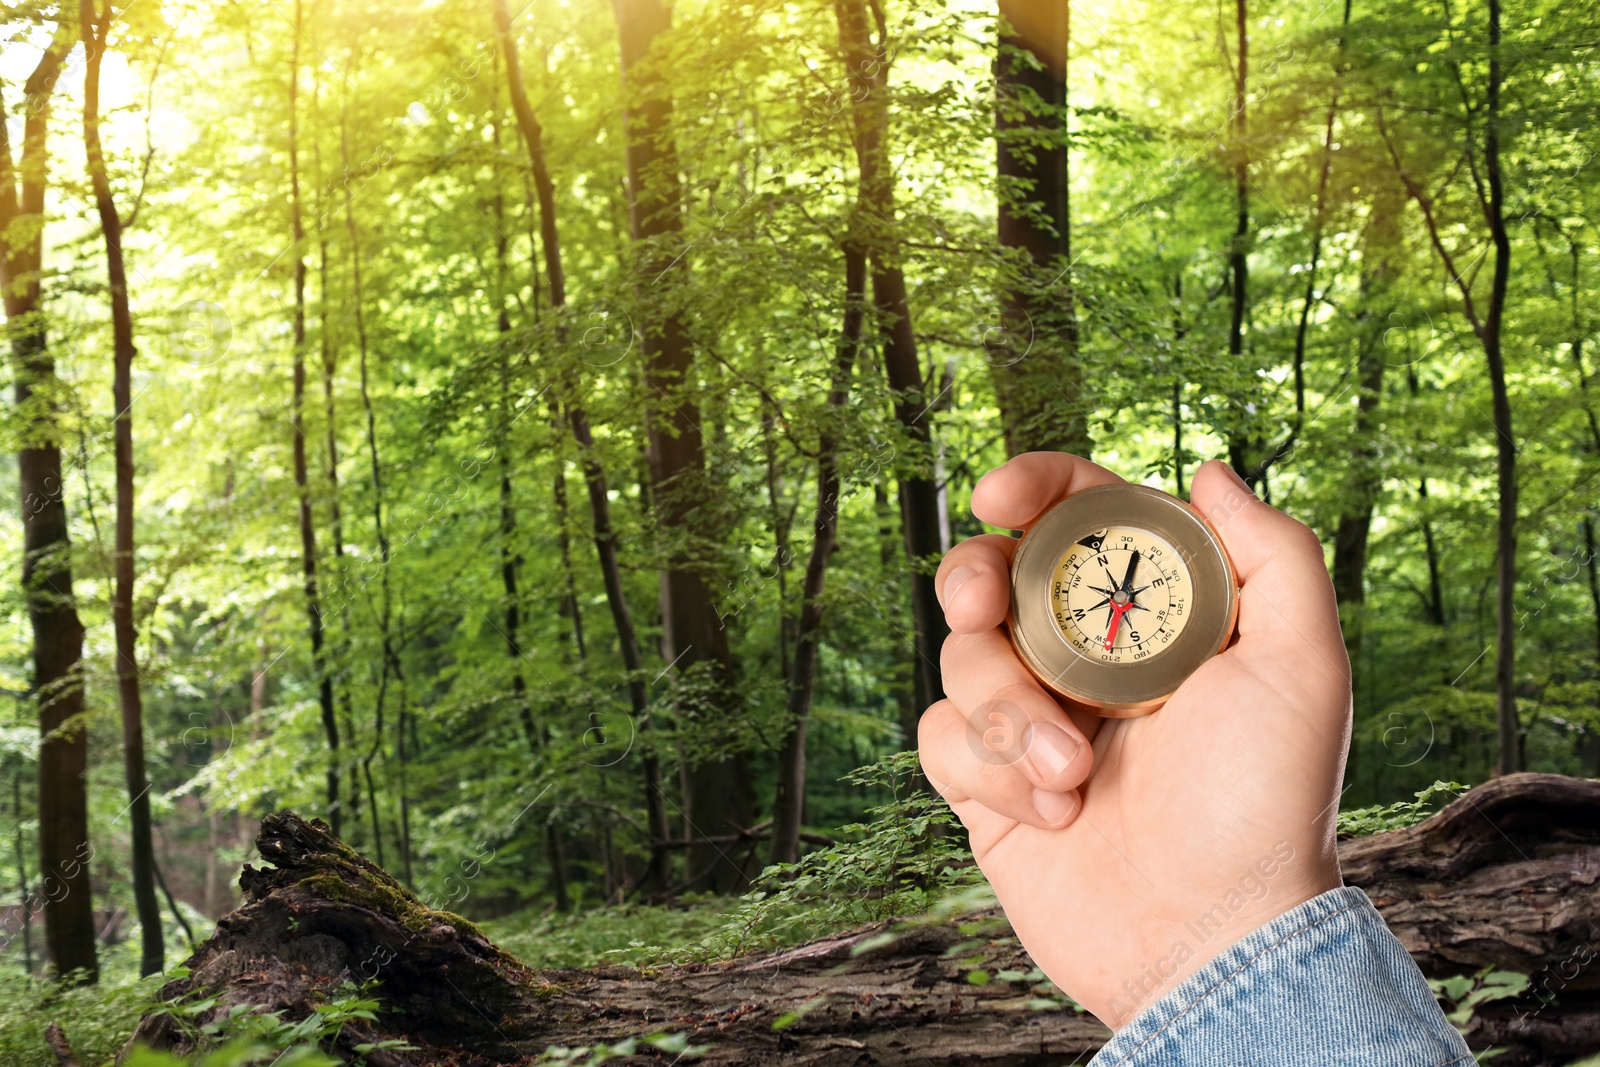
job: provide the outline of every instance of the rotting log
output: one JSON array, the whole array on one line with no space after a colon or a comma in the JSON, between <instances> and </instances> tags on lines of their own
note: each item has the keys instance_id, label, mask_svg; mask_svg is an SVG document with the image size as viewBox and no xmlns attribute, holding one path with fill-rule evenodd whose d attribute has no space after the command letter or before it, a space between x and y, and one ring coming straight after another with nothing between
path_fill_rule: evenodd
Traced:
<instances>
[{"instance_id":1,"label":"rotting log","mask_svg":"<svg viewBox=\"0 0 1600 1067\"><path fill-rule=\"evenodd\" d=\"M190 974L165 986L164 1001L217 995L217 1004L179 1028L167 1014L146 1017L133 1039L183 1052L192 1029L243 1003L302 1019L344 982L376 978L384 1009L377 1024L347 1026L337 1040L344 1051L379 1038L403 1038L417 1050L368 1053L372 1067L441 1064L471 1066L535 1061L548 1047L592 1045L662 1033L681 1034L705 1049L696 1062L720 1065L1020 1065L1086 1062L1109 1034L1097 1021L1072 1009L1042 981L1000 979L999 973L1037 973L1002 917L994 913L867 927L780 952L724 963L658 969L532 970L497 948L466 919L427 908L391 877L330 835L325 826L282 811L264 820L257 846L271 869L244 869L245 901L189 959ZM1426 972L1437 975L1470 973L1489 966L1532 974L1534 996L1483 1007L1467 1031L1474 1048L1501 1047L1500 1066L1562 1064L1600 1049L1600 967L1593 966L1594 921L1600 914L1600 781L1517 774L1474 790L1419 826L1339 844L1347 882L1365 888ZM669 1061L676 1056L643 1047L633 1062Z\"/></svg>"}]
</instances>

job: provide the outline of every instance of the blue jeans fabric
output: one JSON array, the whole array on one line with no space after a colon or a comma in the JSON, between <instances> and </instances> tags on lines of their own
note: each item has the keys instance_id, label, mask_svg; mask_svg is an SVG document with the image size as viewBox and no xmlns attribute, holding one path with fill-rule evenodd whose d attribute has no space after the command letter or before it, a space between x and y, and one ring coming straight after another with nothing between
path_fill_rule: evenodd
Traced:
<instances>
[{"instance_id":1,"label":"blue jeans fabric","mask_svg":"<svg viewBox=\"0 0 1600 1067\"><path fill-rule=\"evenodd\" d=\"M1458 1032L1448 1022L1415 963L1359 887L1343 887L1325 893L1276 918L1234 944L1124 1027L1091 1061L1090 1067L1460 1067L1476 1062Z\"/></svg>"}]
</instances>

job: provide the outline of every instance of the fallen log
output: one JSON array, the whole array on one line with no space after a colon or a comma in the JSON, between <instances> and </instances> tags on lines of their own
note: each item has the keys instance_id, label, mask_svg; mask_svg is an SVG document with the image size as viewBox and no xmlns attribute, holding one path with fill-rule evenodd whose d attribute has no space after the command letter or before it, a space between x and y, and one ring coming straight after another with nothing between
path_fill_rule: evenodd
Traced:
<instances>
[{"instance_id":1,"label":"fallen log","mask_svg":"<svg viewBox=\"0 0 1600 1067\"><path fill-rule=\"evenodd\" d=\"M389 875L331 836L324 825L281 811L263 821L257 847L271 868L246 868L240 879L246 900L188 960L189 974L166 985L161 999L181 1004L215 996L215 1003L192 1015L156 1014L144 1018L132 1040L180 1052L192 1047L196 1027L221 1019L235 1005L253 1005L297 1020L308 1016L346 981L376 980L384 1009L377 1022L348 1022L335 1041L349 1055L360 1044L398 1037L416 1048L367 1052L372 1067L446 1064L467 1067L530 1062L552 1047L636 1044L631 1062L669 1062L688 1040L709 1065L1015 1065L1086 1062L1109 1033L1052 991L998 913L868 927L781 952L721 964L673 967L647 973L625 968L534 971L497 948L466 919L427 908ZM1534 976L1528 995L1480 1007L1466 1032L1474 1048L1504 1047L1496 1062L1507 1067L1562 1064L1600 1050L1600 969L1590 966L1600 908L1600 781L1517 774L1471 791L1419 826L1339 844L1347 882L1365 888L1427 973L1442 976L1499 967ZM640 1042L654 1034L671 1052Z\"/></svg>"}]
</instances>

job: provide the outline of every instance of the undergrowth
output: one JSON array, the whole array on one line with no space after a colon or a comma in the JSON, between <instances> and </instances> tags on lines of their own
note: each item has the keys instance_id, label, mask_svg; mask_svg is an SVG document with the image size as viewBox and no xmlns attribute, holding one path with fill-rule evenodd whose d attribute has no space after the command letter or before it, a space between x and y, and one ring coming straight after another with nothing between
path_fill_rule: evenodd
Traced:
<instances>
[{"instance_id":1,"label":"undergrowth","mask_svg":"<svg viewBox=\"0 0 1600 1067\"><path fill-rule=\"evenodd\" d=\"M1337 818L1337 832L1343 836L1365 836L1410 826L1422 822L1452 800L1469 790L1468 786L1453 782L1437 781L1415 794L1415 800L1372 806L1340 812Z\"/></svg>"}]
</instances>

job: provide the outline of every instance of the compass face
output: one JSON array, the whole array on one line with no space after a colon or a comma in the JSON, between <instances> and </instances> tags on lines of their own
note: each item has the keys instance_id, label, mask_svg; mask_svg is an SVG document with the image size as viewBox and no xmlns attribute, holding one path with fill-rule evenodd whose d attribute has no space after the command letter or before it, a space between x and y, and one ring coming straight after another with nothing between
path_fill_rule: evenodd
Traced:
<instances>
[{"instance_id":1,"label":"compass face","mask_svg":"<svg viewBox=\"0 0 1600 1067\"><path fill-rule=\"evenodd\" d=\"M1238 601L1235 574L1219 536L1198 512L1174 497L1144 486L1111 483L1078 491L1047 510L1022 537L1013 556L1011 609L1007 627L1018 656L1046 688L1109 717L1144 715L1159 708L1193 672L1225 647L1234 629Z\"/></svg>"},{"instance_id":2,"label":"compass face","mask_svg":"<svg viewBox=\"0 0 1600 1067\"><path fill-rule=\"evenodd\" d=\"M1066 642L1084 656L1108 663L1138 663L1164 652L1183 631L1188 621L1193 584L1189 569L1171 543L1151 531L1130 526L1115 526L1093 533L1074 543L1057 563L1053 576L1051 604L1057 626Z\"/></svg>"}]
</instances>

